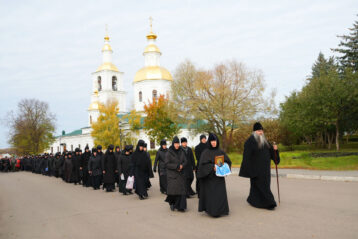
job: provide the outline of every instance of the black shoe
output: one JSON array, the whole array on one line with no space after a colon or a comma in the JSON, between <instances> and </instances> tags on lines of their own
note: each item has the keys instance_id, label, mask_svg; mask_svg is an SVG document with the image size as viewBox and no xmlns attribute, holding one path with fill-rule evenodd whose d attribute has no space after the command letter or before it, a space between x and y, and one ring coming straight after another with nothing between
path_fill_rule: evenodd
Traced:
<instances>
[{"instance_id":1,"label":"black shoe","mask_svg":"<svg viewBox=\"0 0 358 239\"><path fill-rule=\"evenodd\" d=\"M140 200L144 200L145 198L144 197L140 195L139 198Z\"/></svg>"},{"instance_id":2,"label":"black shoe","mask_svg":"<svg viewBox=\"0 0 358 239\"><path fill-rule=\"evenodd\" d=\"M174 212L175 208L174 204L170 204L170 208L172 212L173 210Z\"/></svg>"}]
</instances>

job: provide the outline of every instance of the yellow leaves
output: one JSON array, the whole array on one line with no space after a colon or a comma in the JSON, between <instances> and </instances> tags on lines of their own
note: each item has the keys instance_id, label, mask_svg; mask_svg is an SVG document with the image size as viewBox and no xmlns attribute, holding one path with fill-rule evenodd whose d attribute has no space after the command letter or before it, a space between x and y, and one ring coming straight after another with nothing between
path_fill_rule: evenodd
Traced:
<instances>
[{"instance_id":1,"label":"yellow leaves","mask_svg":"<svg viewBox=\"0 0 358 239\"><path fill-rule=\"evenodd\" d=\"M121 132L119 127L120 121L119 117L117 116L119 112L118 106L118 102L114 101L108 101L105 105L100 103L99 110L100 114L96 122L91 125L93 130L92 130L91 134L94 139L95 145L101 145L106 148L111 144L116 145L120 145Z\"/></svg>"}]
</instances>

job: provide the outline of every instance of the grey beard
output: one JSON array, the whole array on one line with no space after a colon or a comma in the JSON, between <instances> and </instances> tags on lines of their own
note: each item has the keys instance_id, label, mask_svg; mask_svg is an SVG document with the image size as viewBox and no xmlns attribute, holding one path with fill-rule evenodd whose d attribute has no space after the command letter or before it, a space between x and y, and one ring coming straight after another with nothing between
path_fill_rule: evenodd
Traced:
<instances>
[{"instance_id":1,"label":"grey beard","mask_svg":"<svg viewBox=\"0 0 358 239\"><path fill-rule=\"evenodd\" d=\"M261 149L265 146L264 145L268 146L269 145L264 134L260 135L259 135L254 132L253 131L253 135L257 143L259 148Z\"/></svg>"}]
</instances>

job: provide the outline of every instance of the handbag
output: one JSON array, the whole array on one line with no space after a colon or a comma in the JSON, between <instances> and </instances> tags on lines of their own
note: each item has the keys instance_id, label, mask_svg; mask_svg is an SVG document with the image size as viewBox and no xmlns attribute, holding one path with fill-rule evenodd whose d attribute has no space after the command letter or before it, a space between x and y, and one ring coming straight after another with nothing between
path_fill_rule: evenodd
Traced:
<instances>
[{"instance_id":1,"label":"handbag","mask_svg":"<svg viewBox=\"0 0 358 239\"><path fill-rule=\"evenodd\" d=\"M134 181L134 176L129 176L131 177L128 177L126 185L126 189L133 189Z\"/></svg>"}]
</instances>

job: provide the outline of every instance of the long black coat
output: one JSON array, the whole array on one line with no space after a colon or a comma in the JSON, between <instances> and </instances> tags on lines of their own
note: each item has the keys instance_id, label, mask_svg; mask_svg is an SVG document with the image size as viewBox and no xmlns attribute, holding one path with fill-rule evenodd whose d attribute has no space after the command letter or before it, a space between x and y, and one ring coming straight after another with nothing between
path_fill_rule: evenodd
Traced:
<instances>
[{"instance_id":1,"label":"long black coat","mask_svg":"<svg viewBox=\"0 0 358 239\"><path fill-rule=\"evenodd\" d=\"M168 149L165 149L161 148L157 151L153 170L155 171L158 165L158 172L160 176L166 175L167 174L166 172L165 161L166 155L168 151Z\"/></svg>"},{"instance_id":2,"label":"long black coat","mask_svg":"<svg viewBox=\"0 0 358 239\"><path fill-rule=\"evenodd\" d=\"M217 217L223 215L228 215L229 211L225 181L225 178L216 176L214 169L216 156L224 156L224 160L231 168L231 161L226 154L222 150L218 148L209 148L202 152L198 169L197 177L201 180L200 183L199 212L206 211L210 216Z\"/></svg>"},{"instance_id":3,"label":"long black coat","mask_svg":"<svg viewBox=\"0 0 358 239\"><path fill-rule=\"evenodd\" d=\"M63 168L64 168L63 172L64 174L64 178L66 182L70 182L71 181L71 177L73 170L73 163L72 158L66 158L64 162Z\"/></svg>"},{"instance_id":4,"label":"long black coat","mask_svg":"<svg viewBox=\"0 0 358 239\"><path fill-rule=\"evenodd\" d=\"M193 179L194 177L193 171L195 168L196 167L195 164L194 156L191 148L187 146L186 151L183 147L183 151L187 160L187 163L184 169L184 172L187 178L189 179Z\"/></svg>"},{"instance_id":5,"label":"long black coat","mask_svg":"<svg viewBox=\"0 0 358 239\"><path fill-rule=\"evenodd\" d=\"M183 165L183 169L187 166L187 161L184 153L182 149L180 147L179 150L175 150L173 146L171 146L168 151L166 155L165 165L167 172L167 194L170 195L186 195L186 177L184 173L184 170L178 171L180 165Z\"/></svg>"},{"instance_id":6,"label":"long black coat","mask_svg":"<svg viewBox=\"0 0 358 239\"><path fill-rule=\"evenodd\" d=\"M80 176L80 169L79 169L80 167L81 155L77 154L76 156L76 154L72 156L72 165L73 163L71 178L71 182L75 182L75 183L79 182Z\"/></svg>"},{"instance_id":7,"label":"long black coat","mask_svg":"<svg viewBox=\"0 0 358 239\"><path fill-rule=\"evenodd\" d=\"M97 156L92 155L89 160L88 166L88 170L91 171L92 171L92 176L97 176L102 175L102 159L100 155L95 155Z\"/></svg>"},{"instance_id":8,"label":"long black coat","mask_svg":"<svg viewBox=\"0 0 358 239\"><path fill-rule=\"evenodd\" d=\"M253 178L264 175L271 175L270 170L271 160L275 160L275 153L271 145L266 145L261 149L259 148L257 142L252 134L246 141L244 145L243 161L242 162L239 174L242 177ZM277 150L276 159L278 164L280 160L279 154Z\"/></svg>"},{"instance_id":9,"label":"long black coat","mask_svg":"<svg viewBox=\"0 0 358 239\"><path fill-rule=\"evenodd\" d=\"M116 183L115 182L115 172L117 169L117 164L114 153L106 152L106 153L103 158L102 163L102 170L106 172L103 175L103 183L110 184Z\"/></svg>"},{"instance_id":10,"label":"long black coat","mask_svg":"<svg viewBox=\"0 0 358 239\"><path fill-rule=\"evenodd\" d=\"M272 145L265 145L261 148L259 148L257 142L252 134L245 143L244 148L243 159L240 170L239 176L244 177L250 178L250 194L247 200L252 206L260 208L272 208L276 206L275 200L270 188L271 176L271 159L278 164L280 162L279 151L274 151Z\"/></svg>"},{"instance_id":11,"label":"long black coat","mask_svg":"<svg viewBox=\"0 0 358 239\"><path fill-rule=\"evenodd\" d=\"M141 196L147 196L147 191L149 178L150 178L154 177L152 171L150 158L148 156L147 152L143 151L139 151L138 149L133 153L132 158L132 171L131 175L134 175L135 177L136 193Z\"/></svg>"},{"instance_id":12,"label":"long black coat","mask_svg":"<svg viewBox=\"0 0 358 239\"><path fill-rule=\"evenodd\" d=\"M201 142L195 147L195 155L197 162L197 167L199 166L201 155L204 150L208 148L207 144L205 144Z\"/></svg>"},{"instance_id":13,"label":"long black coat","mask_svg":"<svg viewBox=\"0 0 358 239\"><path fill-rule=\"evenodd\" d=\"M131 173L132 169L132 156L131 154L127 155L123 153L123 154L120 155L117 164L118 167L118 171L119 177L122 173L123 174L125 179L126 181L128 177Z\"/></svg>"}]
</instances>

